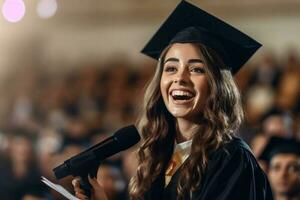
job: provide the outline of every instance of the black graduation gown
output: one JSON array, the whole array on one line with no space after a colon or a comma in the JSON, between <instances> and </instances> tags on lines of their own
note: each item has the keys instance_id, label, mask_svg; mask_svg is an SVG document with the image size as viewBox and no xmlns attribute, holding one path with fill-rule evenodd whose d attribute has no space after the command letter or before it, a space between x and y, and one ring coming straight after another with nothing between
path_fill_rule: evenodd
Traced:
<instances>
[{"instance_id":1,"label":"black graduation gown","mask_svg":"<svg viewBox=\"0 0 300 200\"><path fill-rule=\"evenodd\" d=\"M245 142L238 138L234 138L230 143L226 144L221 148L220 148L211 155L206 171L204 173L200 187L193 193L192 200L273 200L272 194L268 180L265 174L260 168L249 147ZM176 189L179 176L181 169L179 168L172 178L167 187L164 186L165 183L164 172L154 181L149 191L145 195L145 200L176 200L177 198Z\"/></svg>"}]
</instances>

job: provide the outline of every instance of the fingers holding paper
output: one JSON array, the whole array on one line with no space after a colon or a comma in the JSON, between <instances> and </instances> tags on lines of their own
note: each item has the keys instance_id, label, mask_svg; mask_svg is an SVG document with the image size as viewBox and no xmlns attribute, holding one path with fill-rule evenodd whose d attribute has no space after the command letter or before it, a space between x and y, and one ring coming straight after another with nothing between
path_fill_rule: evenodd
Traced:
<instances>
[{"instance_id":1,"label":"fingers holding paper","mask_svg":"<svg viewBox=\"0 0 300 200\"><path fill-rule=\"evenodd\" d=\"M90 183L92 187L91 194L91 200L107 200L107 197L103 188L99 182L98 182L96 178L94 178L88 177L89 183ZM84 190L80 188L80 179L79 177L75 177L77 178L73 179L72 184L74 188L75 194L76 197L82 200L88 200L89 198L85 195L85 191Z\"/></svg>"}]
</instances>

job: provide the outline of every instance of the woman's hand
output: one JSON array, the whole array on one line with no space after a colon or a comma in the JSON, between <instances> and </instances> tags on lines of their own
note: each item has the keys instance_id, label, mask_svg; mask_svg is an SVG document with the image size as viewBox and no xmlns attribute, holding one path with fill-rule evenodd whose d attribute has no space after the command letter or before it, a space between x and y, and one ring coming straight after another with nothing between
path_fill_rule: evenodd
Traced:
<instances>
[{"instance_id":1,"label":"woman's hand","mask_svg":"<svg viewBox=\"0 0 300 200\"><path fill-rule=\"evenodd\" d=\"M88 177L89 183L90 183L92 187L91 192L91 200L108 200L104 190L102 186L97 182L96 178L92 178ZM89 199L85 194L84 190L80 188L80 179L79 177L75 177L77 178L73 179L72 184L74 186L75 196L80 199L83 200L87 200Z\"/></svg>"}]
</instances>

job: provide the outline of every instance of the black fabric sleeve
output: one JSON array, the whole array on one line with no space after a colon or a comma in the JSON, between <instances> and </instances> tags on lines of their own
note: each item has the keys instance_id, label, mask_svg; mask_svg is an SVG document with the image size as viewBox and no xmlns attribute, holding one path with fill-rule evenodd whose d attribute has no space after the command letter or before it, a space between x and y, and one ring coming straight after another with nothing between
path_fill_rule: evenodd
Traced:
<instances>
[{"instance_id":1,"label":"black fabric sleeve","mask_svg":"<svg viewBox=\"0 0 300 200\"><path fill-rule=\"evenodd\" d=\"M251 152L247 149L240 147L233 148L235 149L223 150L217 153L209 163L207 171L204 175L204 179L199 190L195 192L192 199L195 200L273 200L272 194L267 177L258 164Z\"/></svg>"}]
</instances>

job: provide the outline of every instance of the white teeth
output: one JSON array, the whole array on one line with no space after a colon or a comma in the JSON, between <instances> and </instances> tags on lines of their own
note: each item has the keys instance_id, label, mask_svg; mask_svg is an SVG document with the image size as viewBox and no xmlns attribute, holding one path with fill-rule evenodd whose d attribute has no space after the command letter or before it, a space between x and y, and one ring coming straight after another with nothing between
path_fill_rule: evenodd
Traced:
<instances>
[{"instance_id":1,"label":"white teeth","mask_svg":"<svg viewBox=\"0 0 300 200\"><path fill-rule=\"evenodd\" d=\"M177 90L173 90L171 94L173 96L183 96L192 97L193 95L193 94L187 91Z\"/></svg>"}]
</instances>

